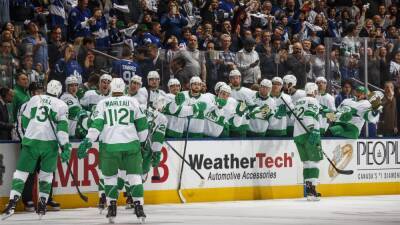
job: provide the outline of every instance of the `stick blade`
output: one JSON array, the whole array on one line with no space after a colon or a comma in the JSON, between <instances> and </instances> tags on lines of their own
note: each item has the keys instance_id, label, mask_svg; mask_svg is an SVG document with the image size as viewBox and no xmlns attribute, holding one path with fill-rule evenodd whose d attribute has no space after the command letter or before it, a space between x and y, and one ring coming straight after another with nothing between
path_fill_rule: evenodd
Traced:
<instances>
[{"instance_id":1,"label":"stick blade","mask_svg":"<svg viewBox=\"0 0 400 225\"><path fill-rule=\"evenodd\" d=\"M84 201L87 202L88 202L88 197L86 196L81 193L79 193L80 198Z\"/></svg>"},{"instance_id":2,"label":"stick blade","mask_svg":"<svg viewBox=\"0 0 400 225\"><path fill-rule=\"evenodd\" d=\"M186 200L182 192L182 189L179 189L178 192L179 197L182 203L186 203Z\"/></svg>"},{"instance_id":3,"label":"stick blade","mask_svg":"<svg viewBox=\"0 0 400 225\"><path fill-rule=\"evenodd\" d=\"M346 175L350 175L354 173L354 171L352 170L344 170L336 169L336 171L340 174Z\"/></svg>"}]
</instances>

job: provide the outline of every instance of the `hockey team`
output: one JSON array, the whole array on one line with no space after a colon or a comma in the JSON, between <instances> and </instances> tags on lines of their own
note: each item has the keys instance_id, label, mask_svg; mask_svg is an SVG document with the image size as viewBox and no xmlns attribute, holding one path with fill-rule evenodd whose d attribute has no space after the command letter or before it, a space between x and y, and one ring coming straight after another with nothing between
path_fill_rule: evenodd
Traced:
<instances>
[{"instance_id":1,"label":"hockey team","mask_svg":"<svg viewBox=\"0 0 400 225\"><path fill-rule=\"evenodd\" d=\"M163 143L166 137L180 138L188 136L197 138L208 137L293 137L303 165L303 174L307 199L318 200L320 195L316 189L319 176L318 162L322 160L321 136L328 135L357 139L365 122L377 123L382 107L380 103L382 96L380 92L370 92L363 85L356 88L356 99L346 99L336 110L333 97L327 91L327 80L323 77L318 77L315 83L307 83L303 91L296 87L297 80L294 75L261 80L258 92L241 86L241 74L239 70L232 70L229 75L230 85L219 81L215 86L215 94L203 92L203 81L197 76L190 78L190 90L180 92L181 85L177 79L171 78L168 83L169 94L159 89L160 79L158 72L152 70L147 76L148 89L142 86L143 82L141 76L132 75L128 84L121 78L114 78L107 74L101 75L96 89L78 90L79 80L75 77L68 77L65 82L65 92L61 96L62 84L54 80L49 82L45 94L35 96L26 104L20 118L25 132L22 142L22 148L13 177L9 203L3 211L3 219L13 215L28 175L34 172L37 161L40 160L38 214L42 217L46 212L46 204L59 154L63 163L70 160L71 145L68 138L78 138L82 139L78 149L78 158L87 157L87 151L97 140L99 144L99 210L107 209L107 217L112 224L117 214L117 199L121 190L125 189L128 208L133 208L137 217L144 222L146 216L143 210L143 183L151 166L157 167L160 161Z\"/></svg>"}]
</instances>

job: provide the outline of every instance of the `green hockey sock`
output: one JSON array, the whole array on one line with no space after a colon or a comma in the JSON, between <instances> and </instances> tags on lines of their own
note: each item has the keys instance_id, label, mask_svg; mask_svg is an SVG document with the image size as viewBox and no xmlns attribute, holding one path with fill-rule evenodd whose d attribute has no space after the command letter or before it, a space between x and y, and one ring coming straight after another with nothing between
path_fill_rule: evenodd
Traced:
<instances>
[{"instance_id":1,"label":"green hockey sock","mask_svg":"<svg viewBox=\"0 0 400 225\"><path fill-rule=\"evenodd\" d=\"M14 190L14 191L19 193L19 197L23 191L25 183L23 180L17 179L13 179L12 182L12 190Z\"/></svg>"},{"instance_id":2,"label":"green hockey sock","mask_svg":"<svg viewBox=\"0 0 400 225\"><path fill-rule=\"evenodd\" d=\"M106 196L111 199L117 199L118 197L118 186L116 185L105 185L104 189L105 191Z\"/></svg>"},{"instance_id":3,"label":"green hockey sock","mask_svg":"<svg viewBox=\"0 0 400 225\"><path fill-rule=\"evenodd\" d=\"M131 188L131 196L135 198L135 197L138 198L143 197L144 190L143 185L144 184L140 184L138 185L132 185Z\"/></svg>"},{"instance_id":4,"label":"green hockey sock","mask_svg":"<svg viewBox=\"0 0 400 225\"><path fill-rule=\"evenodd\" d=\"M123 179L119 177L118 178L117 182L118 190L121 191L124 187L124 183L125 183L124 179Z\"/></svg>"}]
</instances>

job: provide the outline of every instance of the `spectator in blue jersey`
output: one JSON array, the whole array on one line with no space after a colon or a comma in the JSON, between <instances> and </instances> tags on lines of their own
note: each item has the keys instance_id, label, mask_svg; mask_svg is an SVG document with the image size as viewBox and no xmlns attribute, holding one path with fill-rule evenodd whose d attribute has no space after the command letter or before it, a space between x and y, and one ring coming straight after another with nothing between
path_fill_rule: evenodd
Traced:
<instances>
[{"instance_id":1,"label":"spectator in blue jersey","mask_svg":"<svg viewBox=\"0 0 400 225\"><path fill-rule=\"evenodd\" d=\"M97 49L105 50L109 48L110 46L110 39L108 31L108 27L106 19L102 12L103 11L99 8L95 8L93 12L93 17L95 21L90 27L90 29L95 40L95 45Z\"/></svg>"},{"instance_id":2,"label":"spectator in blue jersey","mask_svg":"<svg viewBox=\"0 0 400 225\"><path fill-rule=\"evenodd\" d=\"M161 42L162 36L162 30L161 26L159 22L152 22L151 25L151 29L150 34L151 44L153 44L160 48L162 47L162 40Z\"/></svg>"},{"instance_id":3,"label":"spectator in blue jersey","mask_svg":"<svg viewBox=\"0 0 400 225\"><path fill-rule=\"evenodd\" d=\"M179 40L182 36L181 37L182 28L184 27L188 24L188 20L182 15L181 15L179 11L179 7L177 3L173 1L170 1L168 5L168 13L163 14L161 18L160 23L163 28L166 32L166 37L168 37L172 35L176 36Z\"/></svg>"},{"instance_id":4,"label":"spectator in blue jersey","mask_svg":"<svg viewBox=\"0 0 400 225\"><path fill-rule=\"evenodd\" d=\"M54 29L56 27L60 27L64 35L66 32L66 28L65 24L66 16L66 10L64 6L66 4L66 0L50 0L49 12L50 22L50 28Z\"/></svg>"},{"instance_id":5,"label":"spectator in blue jersey","mask_svg":"<svg viewBox=\"0 0 400 225\"><path fill-rule=\"evenodd\" d=\"M148 29L146 25L142 24L141 23L138 27L137 32L135 36L133 36L132 41L133 41L133 45L135 48L139 46L144 46L152 43L152 39L151 37L152 35L150 34Z\"/></svg>"},{"instance_id":6,"label":"spectator in blue jersey","mask_svg":"<svg viewBox=\"0 0 400 225\"><path fill-rule=\"evenodd\" d=\"M65 49L64 57L57 61L55 65L54 77L51 78L60 81L64 86L65 80L66 78L70 76L74 76L78 78L79 84L82 84L82 78L83 70L81 66L79 64L76 59L76 54L74 48L74 46L69 44Z\"/></svg>"},{"instance_id":7,"label":"spectator in blue jersey","mask_svg":"<svg viewBox=\"0 0 400 225\"><path fill-rule=\"evenodd\" d=\"M29 33L27 37L23 39L22 43L24 50L25 48L25 53L31 52L33 55L33 62L34 64L41 63L43 67L43 70L46 71L49 69L48 62L48 48L46 39L39 33L39 29L36 23L31 21L28 25L28 33Z\"/></svg>"},{"instance_id":8,"label":"spectator in blue jersey","mask_svg":"<svg viewBox=\"0 0 400 225\"><path fill-rule=\"evenodd\" d=\"M69 39L70 41L74 41L77 37L86 37L91 35L90 26L90 25L95 24L96 20L93 18L91 13L89 9L87 8L88 4L88 0L78 0L78 4L76 7L72 8L69 14L68 21L68 29Z\"/></svg>"},{"instance_id":9,"label":"spectator in blue jersey","mask_svg":"<svg viewBox=\"0 0 400 225\"><path fill-rule=\"evenodd\" d=\"M116 77L121 78L128 84L133 76L135 75L142 76L142 75L139 69L139 65L135 62L132 59L132 52L129 46L125 45L122 50L122 59L113 61L112 65L112 69L111 73L113 77Z\"/></svg>"}]
</instances>

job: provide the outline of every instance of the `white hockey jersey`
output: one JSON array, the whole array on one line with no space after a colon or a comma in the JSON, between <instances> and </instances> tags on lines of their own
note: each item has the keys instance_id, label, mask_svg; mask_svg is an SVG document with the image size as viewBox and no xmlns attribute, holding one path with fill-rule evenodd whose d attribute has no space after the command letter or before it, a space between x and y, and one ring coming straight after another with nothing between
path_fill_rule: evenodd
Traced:
<instances>
[{"instance_id":1,"label":"white hockey jersey","mask_svg":"<svg viewBox=\"0 0 400 225\"><path fill-rule=\"evenodd\" d=\"M326 113L331 112L333 113L336 112L336 109L334 97L328 93L326 93L324 94L315 96L321 106L321 111L319 117L321 134L324 134L328 128L329 126L328 120L326 117Z\"/></svg>"},{"instance_id":2,"label":"white hockey jersey","mask_svg":"<svg viewBox=\"0 0 400 225\"><path fill-rule=\"evenodd\" d=\"M48 95L35 95L26 103L26 107L22 113L22 124L25 130L25 134L21 144L25 145L29 145L37 147L43 147L43 144L51 142L57 144L57 138L58 139L61 145L63 145L69 142L68 131L68 107L62 100ZM57 137L55 136L54 133L57 132ZM52 131L54 127L55 131Z\"/></svg>"},{"instance_id":3,"label":"white hockey jersey","mask_svg":"<svg viewBox=\"0 0 400 225\"><path fill-rule=\"evenodd\" d=\"M284 93L281 93L281 95L277 97L271 96L275 103L276 110L274 116L268 121L270 122L267 131L267 136L284 136L287 134L288 120L290 115L290 111L282 100L281 98L283 98L292 110L293 108L293 104L290 96Z\"/></svg>"},{"instance_id":4,"label":"white hockey jersey","mask_svg":"<svg viewBox=\"0 0 400 225\"><path fill-rule=\"evenodd\" d=\"M90 90L86 92L85 92L84 96L80 99L80 103L83 108L88 111L92 112L94 109L94 108L98 103L99 102L104 99L110 97L111 91L110 93L106 95L102 95L101 93L96 90Z\"/></svg>"},{"instance_id":5,"label":"white hockey jersey","mask_svg":"<svg viewBox=\"0 0 400 225\"><path fill-rule=\"evenodd\" d=\"M69 125L68 132L70 136L75 136L75 132L78 120L77 116L78 114L82 109L81 104L80 106L79 99L75 96L74 96L67 92L66 92L59 98L67 104L68 108L68 115Z\"/></svg>"},{"instance_id":6,"label":"white hockey jersey","mask_svg":"<svg viewBox=\"0 0 400 225\"><path fill-rule=\"evenodd\" d=\"M92 121L86 137L93 143L99 136L100 145L100 149L103 149L107 151L140 151L140 144L146 140L148 133L148 125L146 116L139 107L139 103L135 99L128 96L122 96L118 97L111 97L101 100L97 105L94 112L92 114Z\"/></svg>"}]
</instances>

